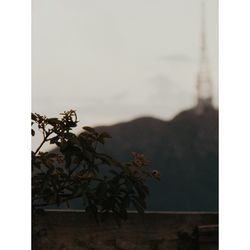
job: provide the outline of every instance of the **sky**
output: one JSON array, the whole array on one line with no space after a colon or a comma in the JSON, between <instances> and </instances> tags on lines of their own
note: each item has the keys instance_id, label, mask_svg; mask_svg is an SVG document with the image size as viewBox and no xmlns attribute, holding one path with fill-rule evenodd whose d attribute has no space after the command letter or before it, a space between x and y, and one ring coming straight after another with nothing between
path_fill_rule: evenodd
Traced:
<instances>
[{"instance_id":1,"label":"sky","mask_svg":"<svg viewBox=\"0 0 250 250\"><path fill-rule=\"evenodd\" d=\"M52 117L65 110L76 109L81 124L90 126L107 125L143 116L151 116L166 120L171 119L182 110L192 107L196 104L196 79L199 65L201 34L201 0L55 0L32 0L32 111ZM213 84L213 103L217 106L218 98L218 0L206 0L206 32L210 72Z\"/></svg>"}]
</instances>

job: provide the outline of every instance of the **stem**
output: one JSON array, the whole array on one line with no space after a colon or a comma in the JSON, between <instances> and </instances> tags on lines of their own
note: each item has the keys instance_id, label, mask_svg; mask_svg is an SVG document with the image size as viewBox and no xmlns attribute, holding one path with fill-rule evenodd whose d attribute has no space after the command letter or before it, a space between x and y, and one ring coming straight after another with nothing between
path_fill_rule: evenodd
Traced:
<instances>
[{"instance_id":1,"label":"stem","mask_svg":"<svg viewBox=\"0 0 250 250\"><path fill-rule=\"evenodd\" d=\"M36 155L39 151L43 145L46 141L46 136L40 145L37 149L34 154Z\"/></svg>"},{"instance_id":2,"label":"stem","mask_svg":"<svg viewBox=\"0 0 250 250\"><path fill-rule=\"evenodd\" d=\"M48 138L52 133L53 132L49 132L46 136L45 135L43 140L37 149L34 154L36 155L39 151L43 145L47 140Z\"/></svg>"}]
</instances>

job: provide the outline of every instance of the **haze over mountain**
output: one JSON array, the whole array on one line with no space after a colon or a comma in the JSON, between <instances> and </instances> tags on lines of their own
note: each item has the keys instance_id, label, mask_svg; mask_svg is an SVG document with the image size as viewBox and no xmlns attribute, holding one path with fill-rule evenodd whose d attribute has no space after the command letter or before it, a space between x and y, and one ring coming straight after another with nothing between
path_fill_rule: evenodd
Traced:
<instances>
[{"instance_id":1,"label":"haze over mountain","mask_svg":"<svg viewBox=\"0 0 250 250\"><path fill-rule=\"evenodd\" d=\"M102 150L110 154L121 161L129 160L131 156L131 152L143 152L151 162L151 168L160 170L161 174L161 181L157 182L153 181L149 183L150 189L150 196L148 202L148 210L155 210L196 211L218 211L218 110L208 106L205 111L201 114L196 113L195 109L183 111L170 121L165 121L150 117L143 117L131 121L108 126L97 127L97 130L107 132L112 136L111 140L107 142Z\"/></svg>"}]
</instances>

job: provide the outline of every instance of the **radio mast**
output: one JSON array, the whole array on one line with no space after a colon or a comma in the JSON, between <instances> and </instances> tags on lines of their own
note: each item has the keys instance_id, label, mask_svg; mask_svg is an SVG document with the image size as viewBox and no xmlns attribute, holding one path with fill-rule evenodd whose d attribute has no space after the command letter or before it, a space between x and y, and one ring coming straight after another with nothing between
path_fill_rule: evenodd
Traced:
<instances>
[{"instance_id":1,"label":"radio mast","mask_svg":"<svg viewBox=\"0 0 250 250\"><path fill-rule=\"evenodd\" d=\"M197 113L201 114L202 113L203 113L206 108L212 106L212 81L210 76L209 63L208 57L207 54L206 35L205 10L205 6L204 2L202 2L201 11L201 34L200 61L199 70L197 76Z\"/></svg>"}]
</instances>

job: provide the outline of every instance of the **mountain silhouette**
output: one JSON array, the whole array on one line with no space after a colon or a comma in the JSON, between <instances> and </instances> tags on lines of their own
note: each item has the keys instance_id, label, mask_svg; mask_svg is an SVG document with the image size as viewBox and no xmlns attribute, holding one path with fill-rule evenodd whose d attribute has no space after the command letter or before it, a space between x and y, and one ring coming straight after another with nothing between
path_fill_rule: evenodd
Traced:
<instances>
[{"instance_id":1,"label":"mountain silhouette","mask_svg":"<svg viewBox=\"0 0 250 250\"><path fill-rule=\"evenodd\" d=\"M144 117L110 126L101 126L96 128L97 131L104 131L109 133L113 138L106 142L104 147L99 149L109 154L120 161L126 161L131 159L131 152L142 152L151 162L151 168L160 170L161 174L161 178L160 182L154 181L149 181L150 195L148 199L148 210L185 211L218 211L218 110L212 107L207 107L202 114L197 114L196 108L184 111L179 114L170 121L165 121L150 117Z\"/></svg>"}]
</instances>

